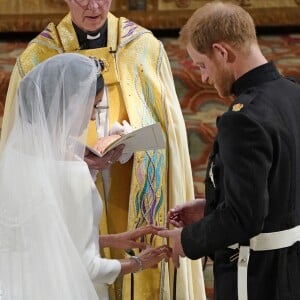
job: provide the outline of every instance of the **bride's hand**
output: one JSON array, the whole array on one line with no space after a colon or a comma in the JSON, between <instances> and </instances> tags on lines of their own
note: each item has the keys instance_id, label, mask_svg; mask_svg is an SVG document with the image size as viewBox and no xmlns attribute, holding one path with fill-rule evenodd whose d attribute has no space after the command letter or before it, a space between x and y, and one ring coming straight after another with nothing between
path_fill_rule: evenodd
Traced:
<instances>
[{"instance_id":1,"label":"bride's hand","mask_svg":"<svg viewBox=\"0 0 300 300\"><path fill-rule=\"evenodd\" d=\"M126 250L135 248L144 249L147 247L147 243L141 240L143 237L149 234L156 235L160 230L164 230L165 228L157 226L152 225L149 225L142 227L132 230L125 232L114 234L108 235L104 235L100 236L100 247L111 247Z\"/></svg>"},{"instance_id":2,"label":"bride's hand","mask_svg":"<svg viewBox=\"0 0 300 300\"><path fill-rule=\"evenodd\" d=\"M142 251L138 256L141 262L141 265L142 269L146 269L154 267L156 267L159 262L163 259L167 259L166 260L172 256L172 249L165 245L155 248L148 248Z\"/></svg>"},{"instance_id":3,"label":"bride's hand","mask_svg":"<svg viewBox=\"0 0 300 300\"><path fill-rule=\"evenodd\" d=\"M97 156L87 149L85 155L84 160L88 165L90 169L98 170L102 170L107 168L111 166L113 163L117 162L122 154L123 148L124 150L124 145L120 145L115 148L111 150L106 154L102 157Z\"/></svg>"}]
</instances>

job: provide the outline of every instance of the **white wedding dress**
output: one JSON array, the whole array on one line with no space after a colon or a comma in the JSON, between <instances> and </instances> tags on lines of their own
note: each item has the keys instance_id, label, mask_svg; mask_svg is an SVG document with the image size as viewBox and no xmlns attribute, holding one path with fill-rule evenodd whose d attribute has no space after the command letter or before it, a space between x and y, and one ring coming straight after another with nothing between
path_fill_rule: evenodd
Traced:
<instances>
[{"instance_id":1,"label":"white wedding dress","mask_svg":"<svg viewBox=\"0 0 300 300\"><path fill-rule=\"evenodd\" d=\"M120 272L120 261L105 259L99 256L98 225L102 208L101 202L88 168L83 160L84 152L85 134L94 103L98 68L92 59L76 54L61 54L49 59L35 67L20 83L16 105L16 114L15 123L5 145L1 146L0 161L0 300L87 300L108 299L107 284L112 283ZM78 137L82 143L78 143L69 137Z\"/></svg>"},{"instance_id":2,"label":"white wedding dress","mask_svg":"<svg viewBox=\"0 0 300 300\"><path fill-rule=\"evenodd\" d=\"M101 258L99 252L99 222L102 212L102 201L90 174L87 164L81 160L76 162L70 162L68 168L64 165L61 169L62 174L70 179L71 185L64 188L65 195L63 204L61 209L71 236L81 256L88 271L90 278L92 279L100 300L108 299L108 291L107 284L112 284L118 275L121 267L119 260ZM72 207L77 207L76 212Z\"/></svg>"}]
</instances>

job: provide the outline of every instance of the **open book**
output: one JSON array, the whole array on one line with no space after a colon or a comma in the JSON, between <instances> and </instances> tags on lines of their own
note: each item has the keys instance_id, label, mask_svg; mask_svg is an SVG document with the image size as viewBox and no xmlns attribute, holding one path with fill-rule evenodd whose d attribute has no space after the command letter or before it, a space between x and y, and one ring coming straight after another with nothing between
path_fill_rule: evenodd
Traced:
<instances>
[{"instance_id":1,"label":"open book","mask_svg":"<svg viewBox=\"0 0 300 300\"><path fill-rule=\"evenodd\" d=\"M98 152L98 151L91 147L86 145L86 148L90 150L94 154L100 157L104 156L108 152L119 145L123 144L126 146L123 150L123 154L129 153L127 154L133 153L137 151L141 151L161 149L165 148L165 142L160 123L156 123L151 125L140 128L126 134L122 135L117 139L108 144L102 153Z\"/></svg>"}]
</instances>

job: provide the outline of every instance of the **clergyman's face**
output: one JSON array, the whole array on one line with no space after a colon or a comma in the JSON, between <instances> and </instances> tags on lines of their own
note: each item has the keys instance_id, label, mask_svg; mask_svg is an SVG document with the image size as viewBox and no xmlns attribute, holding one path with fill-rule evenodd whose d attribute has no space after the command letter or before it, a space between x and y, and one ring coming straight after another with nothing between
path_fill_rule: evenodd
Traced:
<instances>
[{"instance_id":1,"label":"clergyman's face","mask_svg":"<svg viewBox=\"0 0 300 300\"><path fill-rule=\"evenodd\" d=\"M101 28L105 22L111 5L111 0L66 0L71 14L72 21L81 29L86 32L94 32Z\"/></svg>"},{"instance_id":2,"label":"clergyman's face","mask_svg":"<svg viewBox=\"0 0 300 300\"><path fill-rule=\"evenodd\" d=\"M234 78L230 69L227 63L222 59L218 57L218 54L213 54L212 56L208 56L204 54L200 53L189 43L187 46L187 51L192 60L194 65L198 66L201 72L201 79L203 83L207 83L214 86L218 93L220 97L226 97L232 95L231 91L232 83L234 82Z\"/></svg>"}]
</instances>

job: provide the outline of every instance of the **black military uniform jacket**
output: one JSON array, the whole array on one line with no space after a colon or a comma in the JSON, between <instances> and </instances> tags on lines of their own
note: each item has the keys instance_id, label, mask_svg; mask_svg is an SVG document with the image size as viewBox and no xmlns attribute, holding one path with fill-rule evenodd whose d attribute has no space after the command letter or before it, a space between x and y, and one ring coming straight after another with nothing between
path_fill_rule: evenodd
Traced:
<instances>
[{"instance_id":1,"label":"black military uniform jacket","mask_svg":"<svg viewBox=\"0 0 300 300\"><path fill-rule=\"evenodd\" d=\"M300 85L281 76L271 62L251 70L233 84L233 92L237 98L227 112L220 117L217 124L218 131L208 167L206 182L206 196L207 202L205 218L183 229L181 237L184 253L193 260L208 255L214 258L215 299L226 300L237 300L237 250L232 250L226 247L235 243L247 244L250 238L260 233L285 230L300 224ZM248 269L248 300L300 300L300 243L298 242L291 247L260 252L251 251Z\"/></svg>"}]
</instances>

